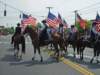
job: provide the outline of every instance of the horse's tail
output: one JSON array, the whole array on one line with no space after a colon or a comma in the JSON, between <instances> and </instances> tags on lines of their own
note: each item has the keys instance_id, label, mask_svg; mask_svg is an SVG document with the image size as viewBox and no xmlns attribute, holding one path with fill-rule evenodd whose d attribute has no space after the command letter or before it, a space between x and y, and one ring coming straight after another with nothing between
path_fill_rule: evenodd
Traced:
<instances>
[{"instance_id":1,"label":"horse's tail","mask_svg":"<svg viewBox=\"0 0 100 75\"><path fill-rule=\"evenodd\" d=\"M26 48L25 43L25 39L23 35L22 37L22 52L25 53L25 46Z\"/></svg>"}]
</instances>

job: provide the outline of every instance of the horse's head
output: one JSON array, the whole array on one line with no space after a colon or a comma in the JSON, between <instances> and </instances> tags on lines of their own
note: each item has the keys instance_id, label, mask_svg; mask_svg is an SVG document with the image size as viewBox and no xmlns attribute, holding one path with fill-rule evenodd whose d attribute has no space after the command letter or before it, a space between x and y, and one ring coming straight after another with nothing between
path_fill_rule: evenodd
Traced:
<instances>
[{"instance_id":1,"label":"horse's head","mask_svg":"<svg viewBox=\"0 0 100 75\"><path fill-rule=\"evenodd\" d=\"M23 34L28 34L30 31L30 27L28 26L26 27L25 28L23 32Z\"/></svg>"},{"instance_id":2,"label":"horse's head","mask_svg":"<svg viewBox=\"0 0 100 75\"><path fill-rule=\"evenodd\" d=\"M36 29L31 27L32 26L28 26L24 29L23 34L29 34L36 31Z\"/></svg>"}]
</instances>

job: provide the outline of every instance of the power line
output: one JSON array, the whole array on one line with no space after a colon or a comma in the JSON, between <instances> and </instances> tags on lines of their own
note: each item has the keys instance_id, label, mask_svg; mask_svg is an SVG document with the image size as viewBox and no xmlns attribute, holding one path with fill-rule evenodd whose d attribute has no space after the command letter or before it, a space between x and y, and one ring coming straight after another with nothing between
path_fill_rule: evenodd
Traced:
<instances>
[{"instance_id":1,"label":"power line","mask_svg":"<svg viewBox=\"0 0 100 75\"><path fill-rule=\"evenodd\" d=\"M4 5L8 6L8 7L18 11L22 13L27 13L29 12L25 12L17 8L15 8L15 7L3 2L4 1L0 1L0 3L2 3Z\"/></svg>"},{"instance_id":2,"label":"power line","mask_svg":"<svg viewBox=\"0 0 100 75\"><path fill-rule=\"evenodd\" d=\"M90 5L85 7L78 10L79 11L92 7L98 4L100 4L100 2L96 2L98 3L92 4Z\"/></svg>"}]
</instances>

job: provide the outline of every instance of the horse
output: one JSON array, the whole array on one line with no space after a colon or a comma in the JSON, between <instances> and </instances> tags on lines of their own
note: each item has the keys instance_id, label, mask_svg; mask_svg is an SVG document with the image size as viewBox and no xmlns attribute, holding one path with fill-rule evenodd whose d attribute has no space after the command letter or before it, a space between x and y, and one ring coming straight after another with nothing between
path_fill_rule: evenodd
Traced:
<instances>
[{"instance_id":1,"label":"horse","mask_svg":"<svg viewBox=\"0 0 100 75\"><path fill-rule=\"evenodd\" d=\"M72 47L74 51L73 53L74 57L76 57L75 50L76 52L77 45L78 33L79 32L75 32L72 34L69 32L67 32L64 36L65 43L65 47L67 51L68 45L72 45ZM67 52L66 50L67 54L69 53Z\"/></svg>"},{"instance_id":2,"label":"horse","mask_svg":"<svg viewBox=\"0 0 100 75\"><path fill-rule=\"evenodd\" d=\"M16 34L12 39L12 41L14 45L14 51L15 49L14 53L14 57L15 55L18 59L19 55L19 50L20 50L19 46L21 43L21 53L20 58L22 58L22 54L25 54L25 39L23 35L21 34Z\"/></svg>"},{"instance_id":3,"label":"horse","mask_svg":"<svg viewBox=\"0 0 100 75\"><path fill-rule=\"evenodd\" d=\"M100 36L96 36L96 41L94 43L94 48L93 46L94 54L91 60L90 59L90 63L93 63L95 56L96 58L97 63L100 63L100 61L98 59L100 52Z\"/></svg>"},{"instance_id":4,"label":"horse","mask_svg":"<svg viewBox=\"0 0 100 75\"><path fill-rule=\"evenodd\" d=\"M24 34L28 33L32 41L32 44L34 48L34 57L33 55L32 60L34 60L36 52L37 49L41 59L40 61L42 62L43 60L43 58L40 51L40 47L47 45L51 43L52 43L56 51L55 54L57 54L57 58L56 58L58 62L59 58L59 51L58 46L60 42L61 36L57 33L53 33L51 34L52 38L51 42L50 40L44 40L44 37L47 35L45 35L41 37L42 36L38 34L37 29L38 28L34 28L27 26L24 31L23 34L26 35ZM46 30L48 28L43 28L45 29L43 30L42 29L41 34L42 32L43 31L44 34L44 30ZM61 44L60 43L60 45L61 45Z\"/></svg>"},{"instance_id":5,"label":"horse","mask_svg":"<svg viewBox=\"0 0 100 75\"><path fill-rule=\"evenodd\" d=\"M52 43L54 46L56 51L55 54L57 53L59 57L60 56L63 56L63 52L62 54L63 50L66 54L67 49L65 47L65 42L63 38L61 33L57 32L53 32L55 33L51 34L53 39L52 38ZM59 51L62 52L60 54L59 56ZM58 46L60 47L60 50L59 49Z\"/></svg>"},{"instance_id":6,"label":"horse","mask_svg":"<svg viewBox=\"0 0 100 75\"><path fill-rule=\"evenodd\" d=\"M94 58L96 57L96 60L98 64L99 62L98 57L100 53L99 49L100 51L100 35L99 38L97 34L97 36L95 36L92 34L86 35L88 34L84 34L78 41L79 41L77 47L80 54L80 59L83 60L83 53L86 47L93 49L94 53L93 51L93 56L91 60L90 59L90 63L93 63ZM89 37L88 38L88 36L89 36Z\"/></svg>"},{"instance_id":7,"label":"horse","mask_svg":"<svg viewBox=\"0 0 100 75\"><path fill-rule=\"evenodd\" d=\"M93 48L94 45L93 41L94 43L94 38L92 38L89 31L88 30L84 30L83 33L78 32L78 36L76 44L77 52L77 54L81 55L80 56L80 60L83 60L83 54L86 47Z\"/></svg>"}]
</instances>

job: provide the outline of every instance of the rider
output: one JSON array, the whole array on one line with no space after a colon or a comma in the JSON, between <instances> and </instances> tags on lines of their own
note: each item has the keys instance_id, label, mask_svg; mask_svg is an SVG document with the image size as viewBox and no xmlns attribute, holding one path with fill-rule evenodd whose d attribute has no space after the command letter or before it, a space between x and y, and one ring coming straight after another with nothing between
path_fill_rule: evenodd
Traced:
<instances>
[{"instance_id":1,"label":"rider","mask_svg":"<svg viewBox=\"0 0 100 75\"><path fill-rule=\"evenodd\" d=\"M16 28L15 31L14 36L13 34L11 44L13 44L13 42L15 35L18 35L16 34L20 35L21 34L21 30L20 23L18 23Z\"/></svg>"},{"instance_id":2,"label":"rider","mask_svg":"<svg viewBox=\"0 0 100 75\"><path fill-rule=\"evenodd\" d=\"M48 40L48 36L47 29L48 27L45 20L43 20L42 23L43 23L45 27L40 34L40 37L39 37L41 41L43 41Z\"/></svg>"},{"instance_id":3,"label":"rider","mask_svg":"<svg viewBox=\"0 0 100 75\"><path fill-rule=\"evenodd\" d=\"M63 29L63 24L61 22L59 25L59 32L61 35L63 39L63 32L64 34Z\"/></svg>"},{"instance_id":4,"label":"rider","mask_svg":"<svg viewBox=\"0 0 100 75\"><path fill-rule=\"evenodd\" d=\"M69 37L70 41L71 41L76 38L74 38L76 31L77 33L77 30L75 26L73 25L72 25L70 30Z\"/></svg>"}]
</instances>

